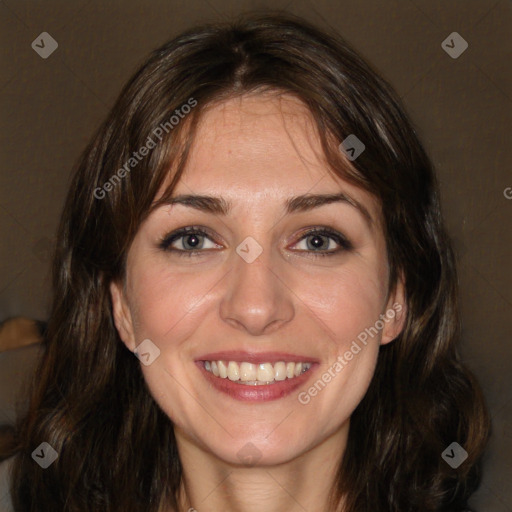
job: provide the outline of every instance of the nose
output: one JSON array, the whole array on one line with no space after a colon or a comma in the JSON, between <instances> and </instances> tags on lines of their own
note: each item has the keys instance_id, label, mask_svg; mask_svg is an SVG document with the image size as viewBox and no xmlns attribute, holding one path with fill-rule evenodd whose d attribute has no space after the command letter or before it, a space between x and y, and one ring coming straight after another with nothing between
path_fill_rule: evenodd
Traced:
<instances>
[{"instance_id":1,"label":"nose","mask_svg":"<svg viewBox=\"0 0 512 512\"><path fill-rule=\"evenodd\" d=\"M270 251L264 251L254 262L248 263L236 254L233 255L234 264L226 279L226 291L220 303L220 315L223 321L240 330L254 336L268 334L277 330L294 318L293 294L279 274L277 267L273 267L268 255Z\"/></svg>"}]
</instances>

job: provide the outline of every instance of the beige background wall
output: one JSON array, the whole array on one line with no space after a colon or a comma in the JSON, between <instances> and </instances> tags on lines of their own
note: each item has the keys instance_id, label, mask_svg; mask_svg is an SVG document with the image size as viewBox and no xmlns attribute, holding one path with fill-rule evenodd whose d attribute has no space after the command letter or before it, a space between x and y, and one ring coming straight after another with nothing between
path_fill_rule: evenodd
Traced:
<instances>
[{"instance_id":1,"label":"beige background wall","mask_svg":"<svg viewBox=\"0 0 512 512\"><path fill-rule=\"evenodd\" d=\"M512 242L512 191L511 160L511 3L506 0L297 0L250 1L246 0L154 0L146 2L131 0L0 0L0 29L2 48L0 83L0 168L0 320L18 314L45 320L47 313L49 253L72 166L91 134L112 104L122 85L150 50L195 22L222 19L245 10L269 6L293 12L319 24L335 26L393 84L404 101L438 169L448 227L455 240L460 264L460 279L466 341L463 354L481 380L493 413L494 435L487 459L484 485L474 501L476 509L485 512L512 512L512 388L511 384ZM440 45L455 30L469 43L468 49L456 59L451 58ZM40 33L47 32L59 43L56 51L44 60L30 46Z\"/></svg>"}]
</instances>

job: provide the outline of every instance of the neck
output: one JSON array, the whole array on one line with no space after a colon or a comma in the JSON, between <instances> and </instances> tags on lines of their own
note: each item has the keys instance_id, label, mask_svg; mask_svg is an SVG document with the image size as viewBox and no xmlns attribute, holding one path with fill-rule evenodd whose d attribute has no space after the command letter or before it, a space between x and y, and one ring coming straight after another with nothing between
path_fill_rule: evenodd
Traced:
<instances>
[{"instance_id":1,"label":"neck","mask_svg":"<svg viewBox=\"0 0 512 512\"><path fill-rule=\"evenodd\" d=\"M345 447L348 430L348 425L315 447L284 463L268 466L242 467L225 462L200 448L178 432L176 434L183 470L183 476L179 498L180 506L179 512L217 512L221 510L228 512L281 512L285 509L289 512L323 512L327 511L340 512L344 509L341 503L333 509L328 502L330 491L335 485L335 480Z\"/></svg>"}]
</instances>

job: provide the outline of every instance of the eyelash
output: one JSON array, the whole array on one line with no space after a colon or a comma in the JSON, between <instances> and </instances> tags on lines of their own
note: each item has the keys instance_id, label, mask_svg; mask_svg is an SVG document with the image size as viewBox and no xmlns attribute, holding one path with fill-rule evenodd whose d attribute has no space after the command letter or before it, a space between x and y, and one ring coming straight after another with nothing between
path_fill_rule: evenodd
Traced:
<instances>
[{"instance_id":1,"label":"eyelash","mask_svg":"<svg viewBox=\"0 0 512 512\"><path fill-rule=\"evenodd\" d=\"M208 231L203 228L195 226L189 226L178 230L165 236L159 243L159 248L165 251L176 253L179 257L190 257L206 251L205 250L189 251L181 249L170 248L171 244L183 237L193 235L203 236L208 238L212 241L212 236ZM297 243L311 236L325 236L334 240L340 247L330 251L308 251L302 250L298 252L310 252L314 254L314 257L322 257L333 256L345 251L349 251L353 249L352 243L341 234L329 228L321 227L310 229L300 237Z\"/></svg>"}]
</instances>

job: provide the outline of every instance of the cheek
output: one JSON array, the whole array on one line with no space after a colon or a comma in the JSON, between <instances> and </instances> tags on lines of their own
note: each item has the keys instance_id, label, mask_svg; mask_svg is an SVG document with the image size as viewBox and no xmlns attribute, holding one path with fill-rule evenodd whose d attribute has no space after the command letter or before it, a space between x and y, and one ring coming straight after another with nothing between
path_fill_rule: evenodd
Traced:
<instances>
[{"instance_id":1,"label":"cheek","mask_svg":"<svg viewBox=\"0 0 512 512\"><path fill-rule=\"evenodd\" d=\"M387 282L385 268L374 264L370 265L366 262L361 260L329 274L318 277L310 282L304 282L300 292L300 298L314 314L319 324L328 333L330 338L338 348L338 352L346 350L347 345L366 329L374 325L382 311L385 302L387 291Z\"/></svg>"},{"instance_id":2,"label":"cheek","mask_svg":"<svg viewBox=\"0 0 512 512\"><path fill-rule=\"evenodd\" d=\"M325 358L318 371L317 379L313 382L298 395L298 401L304 408L304 413L313 418L324 418L321 427L324 436L334 432L347 421L366 393L374 373L378 355L381 334L381 330L372 330L381 315L386 296L387 286L385 266L382 273L376 265L361 264L348 266L344 270L333 273L330 277L316 281L317 286L303 289L301 297L314 313L319 329L328 335L323 345Z\"/></svg>"},{"instance_id":3,"label":"cheek","mask_svg":"<svg viewBox=\"0 0 512 512\"><path fill-rule=\"evenodd\" d=\"M192 273L186 274L177 274L170 272L168 268L156 265L147 265L135 269L129 291L131 299L133 324L136 331L137 339L151 338L165 346L167 339L179 340L186 334L186 326L190 324L200 310L208 290L213 287L216 281L214 277L202 274L200 279Z\"/></svg>"},{"instance_id":4,"label":"cheek","mask_svg":"<svg viewBox=\"0 0 512 512\"><path fill-rule=\"evenodd\" d=\"M195 395L191 378L194 363L191 354L194 347L205 339L194 335L204 321L205 302L207 298L207 292L214 287L219 277L203 272L198 279L198 274L193 272L180 274L170 271L167 265L153 264L134 266L129 283L129 290L135 336L138 342L148 338L159 348L160 353L155 362L147 366L141 365L141 370L151 395L174 424L188 430L187 418L194 418L199 413L195 408L198 403L202 403L202 398Z\"/></svg>"}]
</instances>

